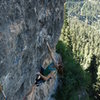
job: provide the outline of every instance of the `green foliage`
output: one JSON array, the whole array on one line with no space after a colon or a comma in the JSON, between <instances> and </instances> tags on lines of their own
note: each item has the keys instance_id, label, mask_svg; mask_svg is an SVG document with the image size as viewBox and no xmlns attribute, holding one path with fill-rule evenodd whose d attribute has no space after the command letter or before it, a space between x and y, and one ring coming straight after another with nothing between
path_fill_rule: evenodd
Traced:
<instances>
[{"instance_id":1,"label":"green foliage","mask_svg":"<svg viewBox=\"0 0 100 100\"><path fill-rule=\"evenodd\" d=\"M90 1L92 2L85 1L81 3L82 2L75 2L72 4L72 2L69 2L70 4L65 3L64 7L65 11L64 16L64 23L61 34L60 40L58 43L57 48L57 52L58 52L62 55L64 66L64 75L59 79L60 81L60 83L56 97L57 100L77 100L79 99L79 95L81 96L80 100L93 100L97 98L100 98L100 43L99 26L98 21L95 20L95 18L98 19L99 7L100 4L98 0L93 4L92 0ZM68 23L68 20L67 7L71 16ZM95 60L92 59L93 55L97 56ZM88 22L92 22L94 23L86 23L86 17L88 21ZM85 92L85 96L80 95ZM80 16L80 12L81 10L81 14ZM98 69L99 67L99 71ZM97 74L98 72L98 76Z\"/></svg>"},{"instance_id":2,"label":"green foliage","mask_svg":"<svg viewBox=\"0 0 100 100\"><path fill-rule=\"evenodd\" d=\"M96 57L96 64L93 70L93 71L94 72L90 71L92 69L89 69L89 73L91 77L91 82L90 87L88 92L91 97L92 97L91 100L94 96L95 98L93 99L100 98L99 92L100 94L100 89L98 84L100 84L100 81L96 79L99 78L100 78L100 75L98 75L96 74L100 72L98 69L98 68L100 65L100 37L99 33L100 33L99 29L100 27L98 16L97 18L98 12L96 12L100 10L99 8L98 10L100 3L96 3L98 2L96 0L95 4L87 3L86 4L83 8L85 8L85 11L84 9L82 10L83 14L83 16L87 16L89 22L90 21L94 23L89 24L85 23L83 19L80 20L80 14L77 13L75 9L74 9L73 13L76 13L77 15L77 17L71 16L70 21L70 36L72 43L72 49L74 50L72 50L74 54L74 58L77 59L77 60L82 66L84 70L88 70L87 69L92 66L92 67L94 66L93 63L91 65L92 57L94 54ZM98 20L94 22L94 18L91 17L94 17ZM69 12L71 9L72 8L69 8ZM95 69L97 70L95 73ZM87 15L84 15L85 14ZM66 34L67 36L67 33ZM96 82L93 82L94 81ZM89 92L90 91L92 92Z\"/></svg>"},{"instance_id":3,"label":"green foliage","mask_svg":"<svg viewBox=\"0 0 100 100\"><path fill-rule=\"evenodd\" d=\"M89 85L90 79L89 74L84 71L83 70L79 63L73 58L73 54L71 50L70 50L68 46L68 49L65 43L62 42L64 41L59 41L56 48L57 48L57 52L61 54L63 59L64 67L64 73L62 78L60 79L61 81L60 85L57 91L58 91L56 95L56 99L59 100L79 100L76 98L80 98L77 96L79 95L78 91L80 91L87 90ZM87 97L85 98L88 98L88 96L89 95L85 94ZM87 100L89 99L84 99Z\"/></svg>"},{"instance_id":4,"label":"green foliage","mask_svg":"<svg viewBox=\"0 0 100 100\"><path fill-rule=\"evenodd\" d=\"M67 16L67 10L66 3L64 7L65 11L64 16L65 20L64 18L64 23L61 36L56 48L57 52L61 54L63 59L64 68L64 72L62 77L60 77L59 82L59 84L56 95L56 100L78 100L80 98L82 100L89 100L89 97L87 92L91 81L90 76L90 74L88 72L84 71L82 67L79 62L80 58L83 58L83 52L80 53L76 48L77 44L76 37L74 37L72 33L75 33L73 29L72 30L71 32L70 27L70 26L67 19L68 14ZM84 92L84 96L82 95ZM75 34L76 36L78 35L76 34ZM77 30L76 32L78 32Z\"/></svg>"}]
</instances>

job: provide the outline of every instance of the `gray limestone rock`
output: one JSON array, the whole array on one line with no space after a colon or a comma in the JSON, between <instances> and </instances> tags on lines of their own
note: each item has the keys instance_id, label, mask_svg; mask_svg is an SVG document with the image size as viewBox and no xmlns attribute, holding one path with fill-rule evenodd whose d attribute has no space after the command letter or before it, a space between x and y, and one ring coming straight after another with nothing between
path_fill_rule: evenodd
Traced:
<instances>
[{"instance_id":1,"label":"gray limestone rock","mask_svg":"<svg viewBox=\"0 0 100 100\"><path fill-rule=\"evenodd\" d=\"M23 97L31 87L35 80L36 76L36 72L39 71L40 64L48 57L49 57L48 50L44 41L45 40L47 40L50 44L52 48L54 48L59 38L61 29L63 22L63 12L64 0L0 0L0 82L3 86L4 91L8 99L6 100L22 100ZM3 96L0 92L0 100L2 100Z\"/></svg>"}]
</instances>

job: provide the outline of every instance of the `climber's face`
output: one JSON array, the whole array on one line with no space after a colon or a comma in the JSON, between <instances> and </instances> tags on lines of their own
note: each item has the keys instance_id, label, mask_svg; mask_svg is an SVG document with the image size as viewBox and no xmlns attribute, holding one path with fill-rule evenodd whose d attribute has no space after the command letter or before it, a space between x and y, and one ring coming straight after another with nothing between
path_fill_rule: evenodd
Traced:
<instances>
[{"instance_id":1,"label":"climber's face","mask_svg":"<svg viewBox=\"0 0 100 100\"><path fill-rule=\"evenodd\" d=\"M62 75L63 73L63 66L60 64L59 63L58 69L58 73Z\"/></svg>"},{"instance_id":2,"label":"climber's face","mask_svg":"<svg viewBox=\"0 0 100 100\"><path fill-rule=\"evenodd\" d=\"M57 67L59 73L62 74L63 74L63 67L61 55L60 57L59 55L59 59Z\"/></svg>"},{"instance_id":3,"label":"climber's face","mask_svg":"<svg viewBox=\"0 0 100 100\"><path fill-rule=\"evenodd\" d=\"M62 64L62 58L60 54L59 53L58 65L59 66L63 65Z\"/></svg>"}]
</instances>

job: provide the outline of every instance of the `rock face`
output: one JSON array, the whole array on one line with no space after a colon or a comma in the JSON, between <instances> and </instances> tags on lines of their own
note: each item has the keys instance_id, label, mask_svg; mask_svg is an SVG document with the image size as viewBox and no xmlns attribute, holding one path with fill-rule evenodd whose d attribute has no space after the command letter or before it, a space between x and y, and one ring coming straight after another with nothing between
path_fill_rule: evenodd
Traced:
<instances>
[{"instance_id":1,"label":"rock face","mask_svg":"<svg viewBox=\"0 0 100 100\"><path fill-rule=\"evenodd\" d=\"M33 91L31 93L27 98L27 100L54 100L54 98L52 96L57 86L57 77L56 77L52 79L51 79L48 81L44 83L37 87L38 86L34 86ZM56 78L56 79L55 80L55 78Z\"/></svg>"},{"instance_id":2,"label":"rock face","mask_svg":"<svg viewBox=\"0 0 100 100\"><path fill-rule=\"evenodd\" d=\"M6 100L22 100L23 97L31 87L35 80L36 74L36 73L39 69L40 64L47 58L49 57L48 51L46 45L44 41L46 39L50 44L52 48L54 48L58 40L63 22L63 10L64 0L0 0L0 82L3 86L4 91L8 99ZM3 96L0 92L0 100L2 100ZM38 95L39 96L42 94Z\"/></svg>"}]
</instances>

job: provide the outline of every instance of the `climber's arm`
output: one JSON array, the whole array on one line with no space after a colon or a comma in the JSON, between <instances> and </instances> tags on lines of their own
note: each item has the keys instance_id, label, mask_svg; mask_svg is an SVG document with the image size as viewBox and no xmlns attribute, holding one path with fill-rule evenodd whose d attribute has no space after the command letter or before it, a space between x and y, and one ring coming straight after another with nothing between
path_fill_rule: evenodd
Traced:
<instances>
[{"instance_id":1,"label":"climber's arm","mask_svg":"<svg viewBox=\"0 0 100 100\"><path fill-rule=\"evenodd\" d=\"M55 65L58 66L56 64L56 60L55 59L52 51L49 44L48 45L48 41L46 44L47 44L48 49L50 53L50 55L52 59L53 60Z\"/></svg>"},{"instance_id":2,"label":"climber's arm","mask_svg":"<svg viewBox=\"0 0 100 100\"><path fill-rule=\"evenodd\" d=\"M41 78L46 81L52 77L54 76L54 72L52 72L47 76L45 76L40 73Z\"/></svg>"},{"instance_id":3,"label":"climber's arm","mask_svg":"<svg viewBox=\"0 0 100 100\"><path fill-rule=\"evenodd\" d=\"M2 92L2 85L0 83L0 92Z\"/></svg>"}]
</instances>

